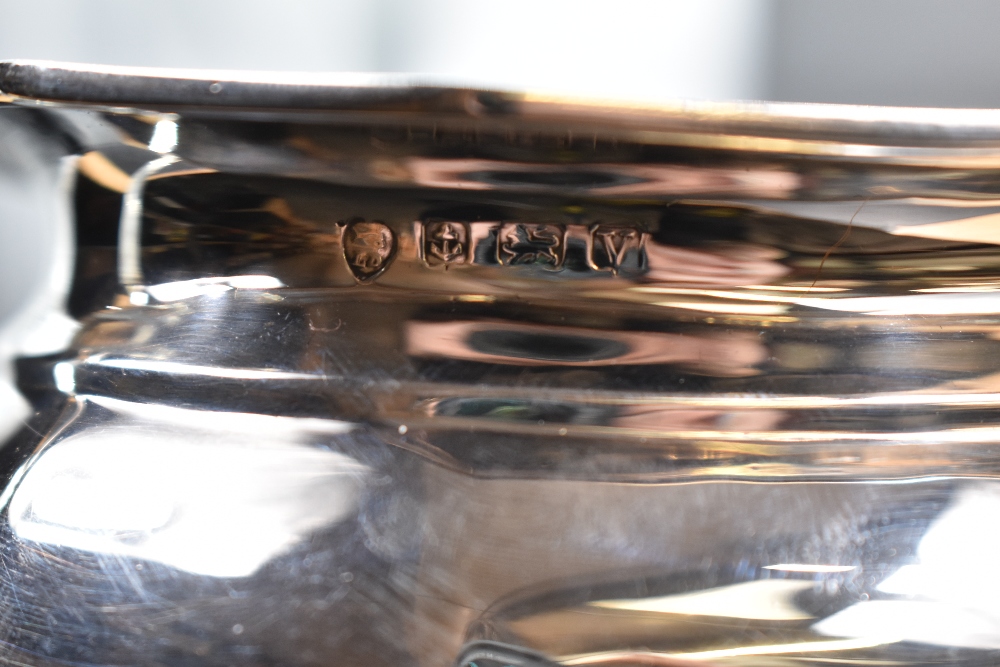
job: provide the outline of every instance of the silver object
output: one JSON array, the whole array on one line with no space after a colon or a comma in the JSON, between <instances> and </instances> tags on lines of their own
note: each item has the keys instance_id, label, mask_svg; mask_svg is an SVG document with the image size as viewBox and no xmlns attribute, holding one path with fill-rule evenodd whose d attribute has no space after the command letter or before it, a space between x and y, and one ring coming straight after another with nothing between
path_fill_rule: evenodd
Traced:
<instances>
[{"instance_id":1,"label":"silver object","mask_svg":"<svg viewBox=\"0 0 1000 667\"><path fill-rule=\"evenodd\" d=\"M7 62L0 66L1 118L62 147L72 187L51 189L69 208L78 248L67 308L81 326L66 350L18 360L19 385L35 414L1 451L5 476L0 577L0 655L11 664L278 665L662 665L995 664L1000 658L1000 585L993 556L1000 541L1000 419L1000 116L991 111L745 104L651 108L351 77L289 79Z\"/></svg>"}]
</instances>

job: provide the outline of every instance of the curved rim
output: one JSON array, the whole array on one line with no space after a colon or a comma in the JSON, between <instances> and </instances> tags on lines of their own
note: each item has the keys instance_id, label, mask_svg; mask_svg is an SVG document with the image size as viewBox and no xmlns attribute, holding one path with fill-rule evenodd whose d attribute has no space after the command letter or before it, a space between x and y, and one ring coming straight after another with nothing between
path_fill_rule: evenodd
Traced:
<instances>
[{"instance_id":1,"label":"curved rim","mask_svg":"<svg viewBox=\"0 0 1000 667\"><path fill-rule=\"evenodd\" d=\"M665 104L578 98L535 92L497 91L449 85L433 76L350 73L300 73L194 70L107 66L37 61L0 61L0 102L98 108L120 112L152 112L265 118L280 115L318 115L331 122L354 119L417 122L459 122L532 129L549 132L618 134L643 143L873 159L892 157L939 157L988 158L992 165L1000 155L1000 110L860 106L824 104L679 101Z\"/></svg>"}]
</instances>

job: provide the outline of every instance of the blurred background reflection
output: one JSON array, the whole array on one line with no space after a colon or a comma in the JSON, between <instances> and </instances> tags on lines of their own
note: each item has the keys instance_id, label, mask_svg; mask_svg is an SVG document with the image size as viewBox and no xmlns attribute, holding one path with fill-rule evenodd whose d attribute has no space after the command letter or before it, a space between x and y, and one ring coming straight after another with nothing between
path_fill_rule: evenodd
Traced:
<instances>
[{"instance_id":1,"label":"blurred background reflection","mask_svg":"<svg viewBox=\"0 0 1000 667\"><path fill-rule=\"evenodd\" d=\"M894 105L1000 107L1000 47L992 33L1000 17L1000 5L989 0L843 0L837 3L812 0L290 0L174 0L168 3L139 3L126 0L4 0L0 3L5 29L0 37L0 59L28 58L152 66L325 71L375 71L431 73L488 86L553 89L590 95L667 98L748 99Z\"/></svg>"}]
</instances>

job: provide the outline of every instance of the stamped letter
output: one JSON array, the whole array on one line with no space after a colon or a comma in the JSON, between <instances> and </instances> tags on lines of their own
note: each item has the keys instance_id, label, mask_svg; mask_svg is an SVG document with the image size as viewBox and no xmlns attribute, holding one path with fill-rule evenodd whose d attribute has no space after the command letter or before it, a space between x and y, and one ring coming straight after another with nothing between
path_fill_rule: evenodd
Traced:
<instances>
[{"instance_id":1,"label":"stamped letter","mask_svg":"<svg viewBox=\"0 0 1000 667\"><path fill-rule=\"evenodd\" d=\"M616 276L622 268L637 270L644 268L645 264L644 249L644 234L635 228L606 225L595 225L591 231L591 265L598 270L609 270Z\"/></svg>"}]
</instances>

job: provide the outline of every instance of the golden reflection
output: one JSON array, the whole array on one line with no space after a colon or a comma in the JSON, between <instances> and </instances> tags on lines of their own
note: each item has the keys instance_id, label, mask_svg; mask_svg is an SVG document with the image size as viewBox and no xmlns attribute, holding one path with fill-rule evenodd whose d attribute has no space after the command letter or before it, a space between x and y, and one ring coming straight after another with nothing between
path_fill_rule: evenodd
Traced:
<instances>
[{"instance_id":1,"label":"golden reflection","mask_svg":"<svg viewBox=\"0 0 1000 667\"><path fill-rule=\"evenodd\" d=\"M81 156L77 163L77 167L81 173L100 185L115 192L122 193L128 192L132 182L131 177L108 159L105 155L98 151L90 151Z\"/></svg>"},{"instance_id":2,"label":"golden reflection","mask_svg":"<svg viewBox=\"0 0 1000 667\"><path fill-rule=\"evenodd\" d=\"M995 292L1000 291L1000 285L994 281L969 284L959 284L942 287L932 288L918 288L913 291L917 293L953 293L972 292L976 293L983 292Z\"/></svg>"},{"instance_id":3,"label":"golden reflection","mask_svg":"<svg viewBox=\"0 0 1000 667\"><path fill-rule=\"evenodd\" d=\"M810 580L784 579L763 579L695 592L667 596L617 600L600 600L589 603L590 607L635 612L708 616L778 621L810 620L814 615L805 612L795 604L794 598L801 593L812 589L816 585Z\"/></svg>"},{"instance_id":4,"label":"golden reflection","mask_svg":"<svg viewBox=\"0 0 1000 667\"><path fill-rule=\"evenodd\" d=\"M951 241L962 241L974 243L1000 244L1000 212L973 217L919 225L906 225L897 227L891 232L897 235L918 237Z\"/></svg>"},{"instance_id":5,"label":"golden reflection","mask_svg":"<svg viewBox=\"0 0 1000 667\"><path fill-rule=\"evenodd\" d=\"M718 429L724 431L769 431L777 428L788 415L780 410L728 410L660 408L648 406L634 405L622 407L611 422L617 426L634 429L679 430L693 431Z\"/></svg>"},{"instance_id":6,"label":"golden reflection","mask_svg":"<svg viewBox=\"0 0 1000 667\"><path fill-rule=\"evenodd\" d=\"M660 306L723 314L752 315L768 316L773 315L780 315L788 311L789 306L777 305L745 304L726 302L669 301L654 303Z\"/></svg>"},{"instance_id":7,"label":"golden reflection","mask_svg":"<svg viewBox=\"0 0 1000 667\"><path fill-rule=\"evenodd\" d=\"M785 313L792 305L829 311L881 316L898 315L951 315L992 314L1000 310L1000 291L992 289L924 289L909 294L889 296L835 296L827 297L793 296L781 294L767 294L719 290L697 289L651 285L641 285L630 288L634 292L695 297L690 300L657 301L657 305L723 313L754 313L763 315ZM712 297L719 301L696 301L697 297Z\"/></svg>"}]
</instances>

